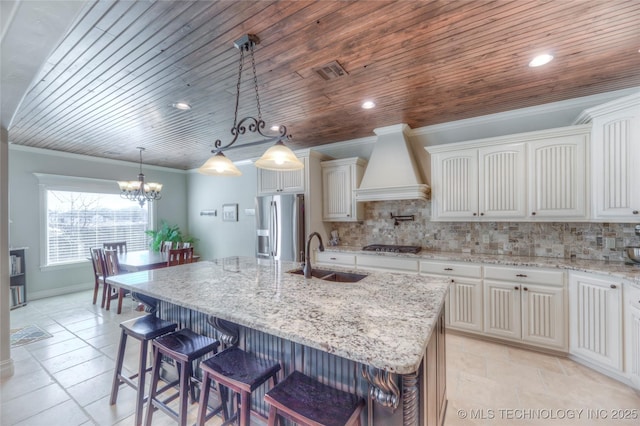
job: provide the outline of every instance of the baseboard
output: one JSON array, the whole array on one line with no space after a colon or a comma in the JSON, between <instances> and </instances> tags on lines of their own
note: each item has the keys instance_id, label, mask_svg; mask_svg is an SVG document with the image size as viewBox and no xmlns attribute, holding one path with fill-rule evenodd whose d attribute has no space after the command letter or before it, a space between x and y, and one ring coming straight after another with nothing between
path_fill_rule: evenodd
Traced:
<instances>
[{"instance_id":1,"label":"baseboard","mask_svg":"<svg viewBox=\"0 0 640 426\"><path fill-rule=\"evenodd\" d=\"M14 365L13 361L10 357L8 360L1 361L0 364L0 379L4 379L10 377L14 374Z\"/></svg>"},{"instance_id":2,"label":"baseboard","mask_svg":"<svg viewBox=\"0 0 640 426\"><path fill-rule=\"evenodd\" d=\"M625 374L621 371L614 370L608 367L601 366L594 362L578 355L573 354L569 354L568 358L582 365L600 373L624 384L632 388L637 389Z\"/></svg>"},{"instance_id":3,"label":"baseboard","mask_svg":"<svg viewBox=\"0 0 640 426\"><path fill-rule=\"evenodd\" d=\"M502 339L498 337L491 336L481 333L447 327L446 330L447 333L455 334L467 337L470 337L489 342L499 344L516 348L523 349L550 355L561 357L567 357L568 353L567 351L545 347L537 346L536 345L522 342L511 341L506 339Z\"/></svg>"},{"instance_id":4,"label":"baseboard","mask_svg":"<svg viewBox=\"0 0 640 426\"><path fill-rule=\"evenodd\" d=\"M28 301L46 298L56 296L72 293L76 292L89 290L93 289L94 283L84 283L79 285L68 286L28 293Z\"/></svg>"}]
</instances>

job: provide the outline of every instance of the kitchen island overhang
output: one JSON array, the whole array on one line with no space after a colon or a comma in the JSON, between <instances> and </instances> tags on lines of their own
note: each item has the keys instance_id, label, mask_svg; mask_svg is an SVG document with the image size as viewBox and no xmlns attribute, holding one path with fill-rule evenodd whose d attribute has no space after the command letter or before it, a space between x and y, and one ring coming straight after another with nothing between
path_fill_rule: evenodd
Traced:
<instances>
[{"instance_id":1,"label":"kitchen island overhang","mask_svg":"<svg viewBox=\"0 0 640 426\"><path fill-rule=\"evenodd\" d=\"M235 257L115 276L106 279L109 283L186 309L225 320L246 328L367 366L373 372L380 370L386 374L415 376L423 368L422 363L433 332L441 317L448 288L447 280L409 274L370 272L366 278L356 283L344 283L305 278L288 272L300 267L296 263L240 257Z\"/></svg>"}]
</instances>

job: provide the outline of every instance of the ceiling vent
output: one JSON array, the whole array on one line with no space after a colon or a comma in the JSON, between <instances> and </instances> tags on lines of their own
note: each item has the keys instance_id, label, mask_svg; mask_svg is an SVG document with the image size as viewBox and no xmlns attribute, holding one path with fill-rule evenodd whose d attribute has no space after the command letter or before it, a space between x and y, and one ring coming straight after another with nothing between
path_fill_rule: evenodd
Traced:
<instances>
[{"instance_id":1,"label":"ceiling vent","mask_svg":"<svg viewBox=\"0 0 640 426\"><path fill-rule=\"evenodd\" d=\"M322 79L327 80L332 80L341 77L345 76L348 74L344 68L336 61L333 61L329 63L319 67L312 68L312 70L318 74Z\"/></svg>"}]
</instances>

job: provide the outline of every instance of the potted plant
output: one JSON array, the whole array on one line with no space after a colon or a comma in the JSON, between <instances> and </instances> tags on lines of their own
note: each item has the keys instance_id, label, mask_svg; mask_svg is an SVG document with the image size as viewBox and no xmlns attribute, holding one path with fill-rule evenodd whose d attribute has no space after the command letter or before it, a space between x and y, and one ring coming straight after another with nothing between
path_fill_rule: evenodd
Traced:
<instances>
[{"instance_id":1,"label":"potted plant","mask_svg":"<svg viewBox=\"0 0 640 426\"><path fill-rule=\"evenodd\" d=\"M144 232L151 237L150 246L153 251L160 251L162 243L165 241L170 241L174 243L183 242L189 242L193 244L197 239L193 237L183 235L178 225L170 225L162 219L160 227L156 230L148 230Z\"/></svg>"}]
</instances>

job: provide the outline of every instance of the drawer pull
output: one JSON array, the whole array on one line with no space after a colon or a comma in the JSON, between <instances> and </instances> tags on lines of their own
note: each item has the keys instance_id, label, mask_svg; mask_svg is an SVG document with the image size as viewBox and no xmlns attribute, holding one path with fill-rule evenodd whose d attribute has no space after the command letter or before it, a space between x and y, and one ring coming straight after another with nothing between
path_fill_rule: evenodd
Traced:
<instances>
[{"instance_id":1,"label":"drawer pull","mask_svg":"<svg viewBox=\"0 0 640 426\"><path fill-rule=\"evenodd\" d=\"M611 289L615 289L618 287L614 284L611 284L610 287Z\"/></svg>"},{"instance_id":2,"label":"drawer pull","mask_svg":"<svg viewBox=\"0 0 640 426\"><path fill-rule=\"evenodd\" d=\"M453 269L451 268L444 268L445 271L453 271Z\"/></svg>"},{"instance_id":3,"label":"drawer pull","mask_svg":"<svg viewBox=\"0 0 640 426\"><path fill-rule=\"evenodd\" d=\"M524 291L528 291L528 288L527 287L523 287L523 288Z\"/></svg>"},{"instance_id":4,"label":"drawer pull","mask_svg":"<svg viewBox=\"0 0 640 426\"><path fill-rule=\"evenodd\" d=\"M517 286L514 287L515 290L519 290L519 287Z\"/></svg>"},{"instance_id":5,"label":"drawer pull","mask_svg":"<svg viewBox=\"0 0 640 426\"><path fill-rule=\"evenodd\" d=\"M518 274L515 276L520 277L527 277L527 275L525 274Z\"/></svg>"},{"instance_id":6,"label":"drawer pull","mask_svg":"<svg viewBox=\"0 0 640 426\"><path fill-rule=\"evenodd\" d=\"M638 210L634 210L632 213L635 215L639 214L639 211Z\"/></svg>"},{"instance_id":7,"label":"drawer pull","mask_svg":"<svg viewBox=\"0 0 640 426\"><path fill-rule=\"evenodd\" d=\"M337 258L335 257L330 257L330 260L337 260Z\"/></svg>"},{"instance_id":8,"label":"drawer pull","mask_svg":"<svg viewBox=\"0 0 640 426\"><path fill-rule=\"evenodd\" d=\"M477 216L477 213L473 213L473 216Z\"/></svg>"}]
</instances>

